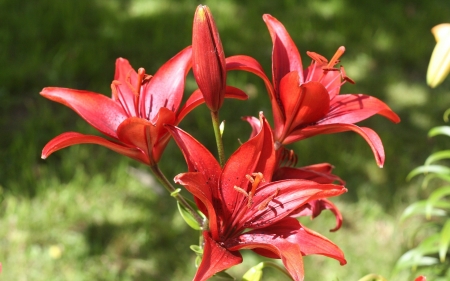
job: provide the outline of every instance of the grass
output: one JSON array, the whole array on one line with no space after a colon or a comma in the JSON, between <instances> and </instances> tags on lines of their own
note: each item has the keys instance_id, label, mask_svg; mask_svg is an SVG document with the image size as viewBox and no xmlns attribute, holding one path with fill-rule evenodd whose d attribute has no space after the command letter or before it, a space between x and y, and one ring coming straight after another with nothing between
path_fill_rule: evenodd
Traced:
<instances>
[{"instance_id":1,"label":"grass","mask_svg":"<svg viewBox=\"0 0 450 281\"><path fill-rule=\"evenodd\" d=\"M37 3L0 0L0 155L0 262L4 265L0 280L192 280L194 255L187 247L197 243L197 237L180 219L174 210L174 201L154 184L148 184L147 168L99 147L90 145L69 148L55 154L45 161L40 159L40 151L48 140L66 130L97 134L70 110L39 97L38 93L44 86L62 86L110 94L109 86L114 72L114 60L118 57L128 58L134 67L144 66L148 73L154 73L161 64L190 43L192 17L198 1L108 0L59 2L55 0L43 0ZM430 30L432 26L447 21L450 8L446 1L384 1L373 4L353 0L305 1L210 1L202 2L209 5L216 19L227 56L238 54L252 55L261 62L268 74L270 69L271 41L260 15L270 13L283 22L299 48L306 66L309 62L305 51L315 51L330 58L340 44L348 48L342 60L349 76L357 80L357 85L344 85L341 93L366 93L385 100L402 118L400 125L394 125L380 117L375 117L361 124L376 129L383 141L387 155L385 168L378 169L368 146L358 135L350 133L320 136L293 145L299 156L299 166L328 161L336 166L335 172L347 181L348 194L336 200L344 215L344 228L336 233L329 233L334 218L327 212L307 224L337 243L346 254L349 264L341 268L336 261L323 257L305 257L307 280L355 280L369 273L377 273L394 280L405 280L410 275L390 276L395 261L405 250L409 226L398 224L399 214L407 204L417 199L419 184L405 182L406 173L420 165L431 152L449 147L443 138L427 139L426 133L430 127L441 124L442 113L450 105L449 80L434 91L425 86L425 71L434 43ZM225 140L228 156L239 144L237 139L246 140L250 127L240 121L240 115L255 115L261 110L268 113L271 109L261 80L249 74L234 72L228 75L228 82L245 90L251 96L247 103L227 101L220 118L226 119ZM215 152L212 131L204 108L198 108L180 124ZM163 157L162 168L170 178L186 169L181 154L171 143ZM248 252L244 264L232 270L241 274L258 260ZM270 268L264 280L279 280ZM196 88L193 79L189 76L187 94ZM238 117L235 109L243 108Z\"/></svg>"}]
</instances>

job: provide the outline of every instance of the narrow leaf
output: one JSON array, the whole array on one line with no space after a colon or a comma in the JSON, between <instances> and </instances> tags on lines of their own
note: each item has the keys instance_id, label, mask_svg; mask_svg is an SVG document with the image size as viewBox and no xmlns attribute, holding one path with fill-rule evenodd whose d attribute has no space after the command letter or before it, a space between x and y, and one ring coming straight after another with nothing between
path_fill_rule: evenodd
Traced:
<instances>
[{"instance_id":1,"label":"narrow leaf","mask_svg":"<svg viewBox=\"0 0 450 281\"><path fill-rule=\"evenodd\" d=\"M447 219L442 230L440 234L439 249L439 255L441 262L444 262L450 242L450 219Z\"/></svg>"},{"instance_id":2,"label":"narrow leaf","mask_svg":"<svg viewBox=\"0 0 450 281\"><path fill-rule=\"evenodd\" d=\"M450 127L448 126L439 126L431 129L428 133L428 137L433 137L439 135L443 135L450 136Z\"/></svg>"},{"instance_id":3,"label":"narrow leaf","mask_svg":"<svg viewBox=\"0 0 450 281\"><path fill-rule=\"evenodd\" d=\"M180 214L184 220L189 226L195 230L201 230L201 225L200 227L195 219L186 207L177 202L178 209L180 213ZM187 199L185 199L191 206L194 210L196 210L198 214L202 217L204 217L202 213L199 211L198 210L195 204L191 201Z\"/></svg>"},{"instance_id":4,"label":"narrow leaf","mask_svg":"<svg viewBox=\"0 0 450 281\"><path fill-rule=\"evenodd\" d=\"M425 163L425 165L429 165L433 163L434 162L445 159L449 159L450 157L450 150L445 150L443 151L439 151L430 155L426 160Z\"/></svg>"}]
</instances>

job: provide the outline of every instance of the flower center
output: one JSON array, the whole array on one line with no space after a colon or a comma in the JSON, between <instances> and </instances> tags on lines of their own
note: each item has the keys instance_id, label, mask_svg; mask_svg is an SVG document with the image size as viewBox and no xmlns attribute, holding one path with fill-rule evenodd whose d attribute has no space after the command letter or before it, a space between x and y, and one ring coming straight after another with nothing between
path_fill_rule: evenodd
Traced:
<instances>
[{"instance_id":1,"label":"flower center","mask_svg":"<svg viewBox=\"0 0 450 281\"><path fill-rule=\"evenodd\" d=\"M265 181L262 173L258 172L259 173L253 173L250 175L246 175L247 180L248 179L252 186L251 185L251 190L248 192L241 188L237 186L234 186L234 189L245 196L246 199L247 197L247 207L249 210L252 206L254 202L253 203L253 198L256 192L256 190L260 183ZM264 210L273 199L273 198L277 196L279 192L279 188L275 192L258 205L258 210Z\"/></svg>"},{"instance_id":2,"label":"flower center","mask_svg":"<svg viewBox=\"0 0 450 281\"><path fill-rule=\"evenodd\" d=\"M144 68L139 68L137 74L136 85L132 85L131 76L133 70L130 70L127 74L124 81L120 81L114 80L111 85L113 95L114 99L118 101L127 113L129 115L138 117L145 118L144 108L140 104L140 100L141 96L142 86L149 82L152 77L151 75L147 75ZM124 82L129 90L127 93L122 92L127 90L120 87ZM130 90L133 97L129 96Z\"/></svg>"},{"instance_id":3,"label":"flower center","mask_svg":"<svg viewBox=\"0 0 450 281\"><path fill-rule=\"evenodd\" d=\"M312 81L315 75L316 69L321 69L322 73L316 81L321 82L325 75L330 71L339 71L340 75L335 77L341 77L341 84L338 86L341 87L346 81L352 84L356 83L346 75L343 65L336 69L335 65L339 63L339 58L343 55L345 51L345 47L341 45L331 59L330 62L324 57L314 52L307 51L307 55L312 58L311 66L311 70L308 74L306 81ZM328 85L324 85L328 91L334 90L328 88ZM330 85L331 83L334 81L330 81Z\"/></svg>"}]
</instances>

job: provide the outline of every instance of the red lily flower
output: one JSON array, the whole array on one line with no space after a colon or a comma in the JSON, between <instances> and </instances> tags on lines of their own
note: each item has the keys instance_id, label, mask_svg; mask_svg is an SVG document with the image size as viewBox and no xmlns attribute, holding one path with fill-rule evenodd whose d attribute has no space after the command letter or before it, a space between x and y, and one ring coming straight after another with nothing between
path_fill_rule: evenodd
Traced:
<instances>
[{"instance_id":1,"label":"red lily flower","mask_svg":"<svg viewBox=\"0 0 450 281\"><path fill-rule=\"evenodd\" d=\"M233 68L246 70L259 76L264 80L270 96L274 118L274 135L277 147L320 134L327 134L353 130L361 135L369 144L375 156L378 165L382 166L385 158L383 146L378 135L371 128L360 127L354 124L376 114L381 115L396 123L400 121L399 117L383 102L373 97L361 94L353 94L339 95L340 88L346 81L354 83L345 74L343 67L335 68L339 58L345 51L345 47L340 47L337 52L329 62L323 57L311 52L306 53L313 59L312 65L303 71L301 58L298 50L285 28L279 21L267 13L263 18L267 25L273 42L272 63L272 84L257 61L248 59L243 62L232 61L226 63L233 64Z\"/></svg>"},{"instance_id":2,"label":"red lily flower","mask_svg":"<svg viewBox=\"0 0 450 281\"><path fill-rule=\"evenodd\" d=\"M200 90L203 94L206 104L211 111L215 112L219 110L223 103L226 85L226 68L224 51L214 19L208 7L203 5L199 5L196 10L194 17L192 43L193 55L192 59L193 63L193 73Z\"/></svg>"},{"instance_id":3,"label":"red lily flower","mask_svg":"<svg viewBox=\"0 0 450 281\"><path fill-rule=\"evenodd\" d=\"M49 99L63 104L71 108L96 129L105 135L108 139L92 135L86 135L74 132L66 132L52 139L43 149L42 155L44 159L57 150L73 145L85 143L98 144L148 165L155 165L159 160L170 138L164 124L177 125L188 112L204 101L200 93L195 91L179 111L184 89L185 78L191 66L191 60L192 52L191 47L187 47L162 66L154 76L147 75L142 67L136 72L126 59L120 58L116 60L116 68L114 80L111 85L112 95L111 99L101 94L85 91L63 88L50 87L42 90L41 95ZM241 90L231 87L226 87L226 96L245 100L247 96Z\"/></svg>"},{"instance_id":4,"label":"red lily flower","mask_svg":"<svg viewBox=\"0 0 450 281\"><path fill-rule=\"evenodd\" d=\"M321 184L311 181L294 179L294 180L273 181L272 177L277 164L271 128L261 114L262 129L256 136L245 143L229 158L223 169L207 149L192 137L176 127L169 126L169 130L183 153L187 162L189 171L175 177L175 181L183 186L194 195L198 207L208 218L209 228L203 232L205 241L203 258L194 280L199 281L205 280L220 271L242 262L242 257L239 250L250 249L261 255L271 258L281 258L286 268L295 280L303 280L304 273L302 259L302 255L319 254L335 258L342 264L346 263L343 252L328 239L304 227L295 219L289 216L310 201L339 195L347 191L344 186L329 184Z\"/></svg>"}]
</instances>

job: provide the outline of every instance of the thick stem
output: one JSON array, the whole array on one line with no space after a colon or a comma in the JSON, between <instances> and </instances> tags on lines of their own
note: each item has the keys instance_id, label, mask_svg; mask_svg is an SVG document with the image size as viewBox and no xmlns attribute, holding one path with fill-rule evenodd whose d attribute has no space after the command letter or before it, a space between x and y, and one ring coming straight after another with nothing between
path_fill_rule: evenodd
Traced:
<instances>
[{"instance_id":1,"label":"thick stem","mask_svg":"<svg viewBox=\"0 0 450 281\"><path fill-rule=\"evenodd\" d=\"M157 164L150 166L151 170L158 180L173 197L190 212L193 217L197 222L199 226L203 227L204 225L203 219L201 217L197 212L184 198L179 192L176 192L176 190L170 182L165 176L159 168Z\"/></svg>"},{"instance_id":2,"label":"thick stem","mask_svg":"<svg viewBox=\"0 0 450 281\"><path fill-rule=\"evenodd\" d=\"M224 149L220 128L219 113L218 111L215 112L211 111L212 122L214 130L218 152L220 166L221 164L222 168L225 162Z\"/></svg>"}]
</instances>

